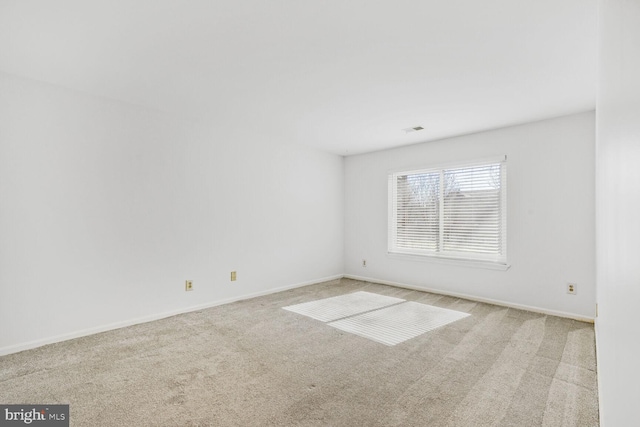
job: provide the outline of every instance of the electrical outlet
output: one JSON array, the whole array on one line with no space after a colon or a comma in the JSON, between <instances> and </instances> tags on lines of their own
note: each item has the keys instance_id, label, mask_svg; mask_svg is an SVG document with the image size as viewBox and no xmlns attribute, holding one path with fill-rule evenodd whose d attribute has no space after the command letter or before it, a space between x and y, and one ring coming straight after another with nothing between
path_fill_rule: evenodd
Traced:
<instances>
[{"instance_id":1,"label":"electrical outlet","mask_svg":"<svg viewBox=\"0 0 640 427\"><path fill-rule=\"evenodd\" d=\"M362 262L362 267L366 267L367 266L367 262L366 259L363 259Z\"/></svg>"},{"instance_id":2,"label":"electrical outlet","mask_svg":"<svg viewBox=\"0 0 640 427\"><path fill-rule=\"evenodd\" d=\"M233 281L236 281L237 277L237 275L236 271L232 271L231 274L231 279L229 280Z\"/></svg>"},{"instance_id":3,"label":"electrical outlet","mask_svg":"<svg viewBox=\"0 0 640 427\"><path fill-rule=\"evenodd\" d=\"M577 293L577 284L572 283L568 283L567 286L567 293L572 295L576 295Z\"/></svg>"},{"instance_id":4,"label":"electrical outlet","mask_svg":"<svg viewBox=\"0 0 640 427\"><path fill-rule=\"evenodd\" d=\"M193 281L191 280L186 280L185 283L185 291L192 291L193 289Z\"/></svg>"}]
</instances>

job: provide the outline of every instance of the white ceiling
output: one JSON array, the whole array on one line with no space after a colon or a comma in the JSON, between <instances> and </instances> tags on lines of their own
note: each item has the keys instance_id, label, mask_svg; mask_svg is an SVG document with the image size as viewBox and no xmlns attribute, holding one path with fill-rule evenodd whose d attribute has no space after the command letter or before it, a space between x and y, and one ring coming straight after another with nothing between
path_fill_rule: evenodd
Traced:
<instances>
[{"instance_id":1,"label":"white ceiling","mask_svg":"<svg viewBox=\"0 0 640 427\"><path fill-rule=\"evenodd\" d=\"M0 70L6 72L181 115L194 115L220 126L248 128L269 137L298 142L345 156L594 109L596 69L596 0L366 0L105 0L0 0ZM402 129L419 125L426 129L406 135Z\"/></svg>"}]
</instances>

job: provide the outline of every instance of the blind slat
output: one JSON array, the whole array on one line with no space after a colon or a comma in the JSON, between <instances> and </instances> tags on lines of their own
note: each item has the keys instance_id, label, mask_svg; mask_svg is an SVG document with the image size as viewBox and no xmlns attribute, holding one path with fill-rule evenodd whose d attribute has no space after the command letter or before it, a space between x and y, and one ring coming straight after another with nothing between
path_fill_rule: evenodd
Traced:
<instances>
[{"instance_id":1,"label":"blind slat","mask_svg":"<svg viewBox=\"0 0 640 427\"><path fill-rule=\"evenodd\" d=\"M464 257L473 259L476 253L479 259L484 259L488 256L497 261L506 260L506 220L505 216L506 178L506 166L504 162L469 167L443 169L439 171L400 173L390 175L390 211L392 216L389 223L390 251L405 250L414 250L446 256L448 252L457 254L464 253Z\"/></svg>"}]
</instances>

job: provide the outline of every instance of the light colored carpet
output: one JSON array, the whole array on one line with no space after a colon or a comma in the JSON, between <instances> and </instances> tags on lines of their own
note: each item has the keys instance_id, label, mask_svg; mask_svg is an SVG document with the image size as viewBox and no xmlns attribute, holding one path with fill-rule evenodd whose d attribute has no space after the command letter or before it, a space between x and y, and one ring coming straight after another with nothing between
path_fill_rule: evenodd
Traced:
<instances>
[{"instance_id":1,"label":"light colored carpet","mask_svg":"<svg viewBox=\"0 0 640 427\"><path fill-rule=\"evenodd\" d=\"M437 295L344 279L222 306L0 357L0 403L70 403L72 426L530 426L598 426L598 412L593 325L565 319ZM366 291L464 312L472 315L390 348L279 308L358 291Z\"/></svg>"}]
</instances>

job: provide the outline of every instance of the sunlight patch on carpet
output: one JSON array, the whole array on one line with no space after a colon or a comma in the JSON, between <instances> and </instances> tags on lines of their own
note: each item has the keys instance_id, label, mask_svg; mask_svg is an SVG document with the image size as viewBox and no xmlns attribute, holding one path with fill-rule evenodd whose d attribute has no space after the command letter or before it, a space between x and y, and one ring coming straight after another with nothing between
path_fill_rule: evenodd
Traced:
<instances>
[{"instance_id":1,"label":"sunlight patch on carpet","mask_svg":"<svg viewBox=\"0 0 640 427\"><path fill-rule=\"evenodd\" d=\"M286 310L322 321L335 328L390 346L398 344L427 332L469 316L468 313L428 305L393 297L362 291L284 307L282 308Z\"/></svg>"},{"instance_id":2,"label":"sunlight patch on carpet","mask_svg":"<svg viewBox=\"0 0 640 427\"><path fill-rule=\"evenodd\" d=\"M395 345L440 327L464 318L470 314L409 301L404 303L361 314L356 316L332 322L328 325L389 346Z\"/></svg>"},{"instance_id":3,"label":"sunlight patch on carpet","mask_svg":"<svg viewBox=\"0 0 640 427\"><path fill-rule=\"evenodd\" d=\"M398 298L363 291L359 291L354 293L288 306L283 309L300 314L325 322L333 321L358 314L400 303L406 300Z\"/></svg>"}]
</instances>

